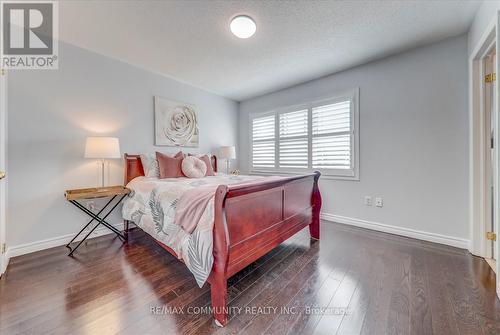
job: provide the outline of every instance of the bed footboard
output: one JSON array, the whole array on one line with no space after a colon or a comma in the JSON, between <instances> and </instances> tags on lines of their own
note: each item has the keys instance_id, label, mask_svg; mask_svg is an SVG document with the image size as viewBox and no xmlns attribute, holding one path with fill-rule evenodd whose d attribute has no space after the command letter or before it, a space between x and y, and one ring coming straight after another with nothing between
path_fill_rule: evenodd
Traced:
<instances>
[{"instance_id":1,"label":"bed footboard","mask_svg":"<svg viewBox=\"0 0 500 335\"><path fill-rule=\"evenodd\" d=\"M215 198L215 218L213 251L214 263L210 277L212 305L217 325L223 326L228 322L227 295L227 280L233 275L259 258L304 228L308 226L312 238L319 239L320 235L320 219L321 197L318 185L320 173L316 171L314 174L264 181L247 185L233 186L219 186Z\"/></svg>"},{"instance_id":2,"label":"bed footboard","mask_svg":"<svg viewBox=\"0 0 500 335\"><path fill-rule=\"evenodd\" d=\"M259 258L299 231L308 226L312 238L319 239L320 235L320 219L321 197L318 185L320 173L316 172L311 174L278 179L271 179L245 185L219 186L216 192L215 199L213 254L214 260L212 271L208 280L211 286L212 305L216 322L219 326L224 326L228 320L227 297L227 280L233 275ZM133 155L125 154L125 185L137 176L144 176L144 171L139 155ZM177 257L174 251L167 246L157 241L166 250ZM212 155L212 165L217 172L217 162L216 157ZM128 221L125 221L125 230L128 231Z\"/></svg>"}]
</instances>

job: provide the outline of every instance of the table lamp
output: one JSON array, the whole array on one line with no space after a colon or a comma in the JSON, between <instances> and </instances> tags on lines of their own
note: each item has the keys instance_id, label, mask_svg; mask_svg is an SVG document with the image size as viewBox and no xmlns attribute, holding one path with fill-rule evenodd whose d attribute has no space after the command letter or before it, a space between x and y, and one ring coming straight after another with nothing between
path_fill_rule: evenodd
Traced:
<instances>
[{"instance_id":1,"label":"table lamp","mask_svg":"<svg viewBox=\"0 0 500 335\"><path fill-rule=\"evenodd\" d=\"M87 137L86 141L85 152L84 158L100 159L101 165L101 175L102 187L104 187L104 168L106 159L114 159L121 158L119 143L119 139L111 137Z\"/></svg>"},{"instance_id":2,"label":"table lamp","mask_svg":"<svg viewBox=\"0 0 500 335\"><path fill-rule=\"evenodd\" d=\"M219 158L227 160L226 161L226 174L229 174L229 170L230 160L236 158L235 149L235 147L233 146L221 146L219 150Z\"/></svg>"}]
</instances>

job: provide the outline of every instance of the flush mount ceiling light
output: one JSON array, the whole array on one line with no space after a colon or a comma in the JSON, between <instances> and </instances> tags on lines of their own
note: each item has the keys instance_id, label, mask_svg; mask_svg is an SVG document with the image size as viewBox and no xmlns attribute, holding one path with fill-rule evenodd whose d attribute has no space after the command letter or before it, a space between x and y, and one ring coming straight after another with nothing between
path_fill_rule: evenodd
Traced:
<instances>
[{"instance_id":1,"label":"flush mount ceiling light","mask_svg":"<svg viewBox=\"0 0 500 335\"><path fill-rule=\"evenodd\" d=\"M250 37L254 35L256 31L256 25L252 18L248 16L244 15L235 16L231 21L230 25L230 29L233 34L239 38L245 39Z\"/></svg>"}]
</instances>

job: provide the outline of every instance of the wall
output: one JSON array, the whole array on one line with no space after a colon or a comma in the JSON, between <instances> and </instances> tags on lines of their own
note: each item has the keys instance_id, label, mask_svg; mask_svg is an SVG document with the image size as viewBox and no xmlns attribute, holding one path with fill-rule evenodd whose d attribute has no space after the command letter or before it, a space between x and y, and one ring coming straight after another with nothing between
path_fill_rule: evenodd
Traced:
<instances>
[{"instance_id":1,"label":"wall","mask_svg":"<svg viewBox=\"0 0 500 335\"><path fill-rule=\"evenodd\" d=\"M469 56L473 51L483 34L486 33L487 28L490 23L495 19L497 11L500 11L500 0L487 0L489 1L484 1L478 9L475 16L468 33L468 48Z\"/></svg>"},{"instance_id":2,"label":"wall","mask_svg":"<svg viewBox=\"0 0 500 335\"><path fill-rule=\"evenodd\" d=\"M239 138L240 169L247 172L249 165L248 152L249 148L248 121L249 113L267 111L277 107L295 104L359 87L360 95L360 182L320 179L320 187L323 198L323 212L327 218L339 221L463 247L467 246L469 236L468 217L468 131L467 96L467 36L461 36L394 56L349 70L240 103ZM364 195L381 196L384 200L384 208L363 206Z\"/></svg>"},{"instance_id":3,"label":"wall","mask_svg":"<svg viewBox=\"0 0 500 335\"><path fill-rule=\"evenodd\" d=\"M188 152L213 152L221 145L235 145L237 141L237 103L221 97L176 81L67 44L60 43L59 70L43 71L10 71L8 81L8 130L9 134L8 153L8 169L9 177L7 243L12 255L35 249L39 246L49 246L65 241L65 235L77 232L86 221L86 217L64 199L64 189L98 186L100 178L98 166L95 161L83 158L85 137L92 135L106 135L119 137L122 153L136 153L160 151L176 152L176 148L154 147L154 127L153 96L158 95L168 98L191 103L197 106L200 134L200 147ZM123 184L123 169L121 160L115 160L110 165L109 184ZM120 223L120 216L116 215L109 220L113 223ZM43 240L42 244L29 245Z\"/></svg>"}]
</instances>

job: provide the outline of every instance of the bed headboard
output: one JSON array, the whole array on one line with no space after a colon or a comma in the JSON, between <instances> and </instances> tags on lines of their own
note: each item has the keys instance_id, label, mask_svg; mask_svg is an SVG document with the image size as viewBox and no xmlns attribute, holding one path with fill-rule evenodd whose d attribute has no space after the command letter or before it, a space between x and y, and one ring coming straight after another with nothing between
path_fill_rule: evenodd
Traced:
<instances>
[{"instance_id":1,"label":"bed headboard","mask_svg":"<svg viewBox=\"0 0 500 335\"><path fill-rule=\"evenodd\" d=\"M125 153L124 156L125 161L124 168L124 185L126 185L133 179L139 176L145 176L144 171L140 157L140 155L133 155ZM217 172L217 159L215 155L211 155L211 160L212 166L215 172Z\"/></svg>"}]
</instances>

